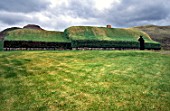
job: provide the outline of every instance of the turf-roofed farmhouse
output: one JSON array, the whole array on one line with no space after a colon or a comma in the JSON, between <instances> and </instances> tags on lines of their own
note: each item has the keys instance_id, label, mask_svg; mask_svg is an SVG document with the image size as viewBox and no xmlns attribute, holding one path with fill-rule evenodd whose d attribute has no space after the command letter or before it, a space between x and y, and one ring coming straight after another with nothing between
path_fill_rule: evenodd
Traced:
<instances>
[{"instance_id":1,"label":"turf-roofed farmhouse","mask_svg":"<svg viewBox=\"0 0 170 111\"><path fill-rule=\"evenodd\" d=\"M36 25L28 25L21 28L13 28L9 29L6 31L4 31L3 44L3 48L6 50L13 50L20 49L24 50L24 49L28 50L33 49L31 50L38 49L69 49L71 46L70 40L65 37L64 36L63 32L55 31L47 31Z\"/></svg>"},{"instance_id":2,"label":"turf-roofed farmhouse","mask_svg":"<svg viewBox=\"0 0 170 111\"><path fill-rule=\"evenodd\" d=\"M161 48L159 43L152 40L146 33L133 28L112 28L109 24L107 27L103 27L81 26L73 26L68 28L63 31L65 32L53 31L47 31L41 28L40 26L36 25L28 25L21 28L15 28L17 27L7 29L1 32L0 45L0 50L48 50L48 49L52 50L56 50L61 49L59 50L76 49L138 49L140 48L140 44L138 40L141 35L145 41L144 45L145 49L153 49L157 50Z\"/></svg>"}]
</instances>

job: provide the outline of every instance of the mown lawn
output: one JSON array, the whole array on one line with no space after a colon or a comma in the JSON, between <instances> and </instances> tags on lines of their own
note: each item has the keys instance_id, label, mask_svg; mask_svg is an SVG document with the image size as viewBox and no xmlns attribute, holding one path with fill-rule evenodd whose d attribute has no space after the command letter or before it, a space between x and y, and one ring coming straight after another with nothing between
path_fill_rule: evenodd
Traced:
<instances>
[{"instance_id":1,"label":"mown lawn","mask_svg":"<svg viewBox=\"0 0 170 111\"><path fill-rule=\"evenodd\" d=\"M25 111L29 110L36 111L58 111L109 111L114 110L118 111L120 110L141 111L170 111L170 54L166 52L167 53L148 51L29 51L31 52L23 51L16 51L12 52L0 52L0 111Z\"/></svg>"}]
</instances>

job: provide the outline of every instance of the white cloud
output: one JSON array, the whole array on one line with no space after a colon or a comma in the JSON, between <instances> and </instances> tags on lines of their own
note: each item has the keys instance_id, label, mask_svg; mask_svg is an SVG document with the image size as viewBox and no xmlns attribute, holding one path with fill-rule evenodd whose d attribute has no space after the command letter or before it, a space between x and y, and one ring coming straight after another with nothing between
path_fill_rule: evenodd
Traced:
<instances>
[{"instance_id":1,"label":"white cloud","mask_svg":"<svg viewBox=\"0 0 170 111\"><path fill-rule=\"evenodd\" d=\"M110 9L115 6L119 4L120 2L121 4L121 0L92 0L94 1L94 5L97 10L102 11L109 9Z\"/></svg>"},{"instance_id":2,"label":"white cloud","mask_svg":"<svg viewBox=\"0 0 170 111\"><path fill-rule=\"evenodd\" d=\"M49 0L51 4L50 3L50 8L55 8L55 7L63 5L63 4L67 6L69 5L68 2L69 4L69 0L59 0L61 1L57 0Z\"/></svg>"}]
</instances>

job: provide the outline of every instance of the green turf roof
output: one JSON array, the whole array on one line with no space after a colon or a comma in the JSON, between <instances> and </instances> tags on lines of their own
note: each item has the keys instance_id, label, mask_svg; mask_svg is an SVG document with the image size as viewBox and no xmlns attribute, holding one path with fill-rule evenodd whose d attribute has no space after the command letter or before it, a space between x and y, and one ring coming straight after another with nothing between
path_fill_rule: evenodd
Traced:
<instances>
[{"instance_id":1,"label":"green turf roof","mask_svg":"<svg viewBox=\"0 0 170 111\"><path fill-rule=\"evenodd\" d=\"M83 26L72 26L74 27L67 28L64 33L66 33L64 34L70 38L70 39L75 40L94 40L103 41L101 40L110 41L138 41L140 35L144 37L145 42L158 43L154 41L149 37L149 35L144 32L134 29L130 28L111 28L99 27Z\"/></svg>"},{"instance_id":2,"label":"green turf roof","mask_svg":"<svg viewBox=\"0 0 170 111\"><path fill-rule=\"evenodd\" d=\"M17 29L19 30L9 31L7 34L5 38L5 40L16 41L34 41L49 42L70 42L70 40L63 36L63 32L53 31L36 30L34 29Z\"/></svg>"}]
</instances>

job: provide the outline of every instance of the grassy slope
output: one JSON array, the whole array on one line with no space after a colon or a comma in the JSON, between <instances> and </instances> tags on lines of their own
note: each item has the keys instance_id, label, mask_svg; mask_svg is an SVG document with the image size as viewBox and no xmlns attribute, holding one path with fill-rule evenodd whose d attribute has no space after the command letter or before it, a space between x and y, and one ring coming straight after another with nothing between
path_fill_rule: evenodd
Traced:
<instances>
[{"instance_id":1,"label":"grassy slope","mask_svg":"<svg viewBox=\"0 0 170 111\"><path fill-rule=\"evenodd\" d=\"M163 55L168 53L161 54L157 52L137 51L60 51L56 52L50 51L42 52L44 51L23 52L20 51L16 52L0 52L0 110L4 111L7 110L54 110L74 111L76 110L81 111L85 110L89 111L92 110L97 111L104 110L108 111L113 110L125 110L162 111L170 111L170 67L170 55Z\"/></svg>"},{"instance_id":2,"label":"grassy slope","mask_svg":"<svg viewBox=\"0 0 170 111\"><path fill-rule=\"evenodd\" d=\"M147 35L148 33L150 37L154 40L161 43L161 45L163 48L164 49L170 49L170 26L159 26L151 25L148 25L144 26L139 26L134 28L139 29L147 33Z\"/></svg>"},{"instance_id":3,"label":"grassy slope","mask_svg":"<svg viewBox=\"0 0 170 111\"><path fill-rule=\"evenodd\" d=\"M63 36L63 32L49 31L40 30L30 29L17 29L19 30L9 31L6 37L5 36L5 40L9 40L16 41L18 40L23 41L36 41L51 42L71 42L68 39Z\"/></svg>"},{"instance_id":4,"label":"grassy slope","mask_svg":"<svg viewBox=\"0 0 170 111\"><path fill-rule=\"evenodd\" d=\"M139 37L141 34L144 38L146 42L150 42L154 43L154 41L152 41L150 37L145 33L138 30L132 29L129 28L129 29L110 28L98 27L82 26L75 26L71 27L65 30L65 34L69 35L67 36L74 40L100 40L117 41L135 41L137 42L139 38Z\"/></svg>"}]
</instances>

